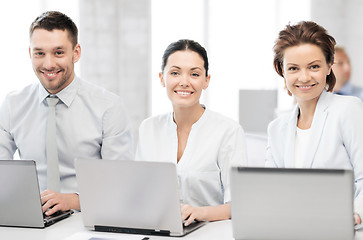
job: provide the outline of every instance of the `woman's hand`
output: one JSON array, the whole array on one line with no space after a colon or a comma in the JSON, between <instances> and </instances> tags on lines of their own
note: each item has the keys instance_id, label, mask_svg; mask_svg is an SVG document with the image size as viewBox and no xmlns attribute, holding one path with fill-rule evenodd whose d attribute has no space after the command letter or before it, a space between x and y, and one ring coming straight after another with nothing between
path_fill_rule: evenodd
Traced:
<instances>
[{"instance_id":1,"label":"woman's hand","mask_svg":"<svg viewBox=\"0 0 363 240\"><path fill-rule=\"evenodd\" d=\"M194 220L201 221L212 221L225 220L230 219L230 205L231 204L227 203L222 205L214 206L193 207L185 204L181 204L181 208L182 218L183 221L186 220L184 224L186 226L190 225Z\"/></svg>"},{"instance_id":2,"label":"woman's hand","mask_svg":"<svg viewBox=\"0 0 363 240\"><path fill-rule=\"evenodd\" d=\"M354 216L354 223L355 225L360 224L362 223L361 219L359 215L360 214L355 213Z\"/></svg>"},{"instance_id":3,"label":"woman's hand","mask_svg":"<svg viewBox=\"0 0 363 240\"><path fill-rule=\"evenodd\" d=\"M201 221L205 220L205 209L204 211L203 207L193 207L189 205L183 204L181 204L181 208L182 218L183 221L186 220L184 223L185 226L187 226L191 224L194 220Z\"/></svg>"}]
</instances>

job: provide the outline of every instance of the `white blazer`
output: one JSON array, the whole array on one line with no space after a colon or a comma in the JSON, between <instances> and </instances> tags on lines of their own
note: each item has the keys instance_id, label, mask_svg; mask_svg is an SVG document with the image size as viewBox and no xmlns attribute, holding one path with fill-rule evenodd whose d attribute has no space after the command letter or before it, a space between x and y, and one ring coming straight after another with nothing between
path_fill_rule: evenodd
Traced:
<instances>
[{"instance_id":1,"label":"white blazer","mask_svg":"<svg viewBox=\"0 0 363 240\"><path fill-rule=\"evenodd\" d=\"M305 168L328 168L353 169L355 180L355 211L363 218L363 104L360 99L354 97L337 95L323 91L318 101L311 126L311 134L309 144L304 152ZM268 144L266 156L266 167L294 168L294 159L295 139L299 109L297 104L292 113L281 116L269 124L268 131Z\"/></svg>"}]
</instances>

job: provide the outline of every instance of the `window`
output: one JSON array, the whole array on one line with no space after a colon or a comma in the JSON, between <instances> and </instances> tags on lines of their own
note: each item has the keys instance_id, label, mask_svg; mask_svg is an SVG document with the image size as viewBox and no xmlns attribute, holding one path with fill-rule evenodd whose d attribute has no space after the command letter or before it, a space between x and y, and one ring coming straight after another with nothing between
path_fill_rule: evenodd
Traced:
<instances>
[{"instance_id":1,"label":"window","mask_svg":"<svg viewBox=\"0 0 363 240\"><path fill-rule=\"evenodd\" d=\"M282 80L274 71L272 63L274 42L278 33L287 24L310 19L310 0L261 0L251 1L229 0L222 1L218 0L187 0L182 2L174 0L152 0L152 115L168 112L172 109L164 88L161 87L158 75L160 71L161 59L164 49L172 42L184 38L196 40L207 49L210 66L211 81L208 88L202 95L201 103L205 103L207 107L238 121L238 89L281 89L279 96L279 108L284 109L291 107L292 100L283 89L284 85Z\"/></svg>"},{"instance_id":2,"label":"window","mask_svg":"<svg viewBox=\"0 0 363 240\"><path fill-rule=\"evenodd\" d=\"M68 15L79 26L78 1L70 0L57 1L35 0L17 0L13 1L1 1L0 6L0 27L2 34L0 40L0 44L2 48L0 60L1 84L0 93L0 101L3 100L7 93L24 87L25 86L38 81L32 69L29 53L29 26L35 18L43 12L50 9L60 11ZM17 151L14 156L14 159L20 159ZM76 72L79 73L79 66L76 65Z\"/></svg>"},{"instance_id":3,"label":"window","mask_svg":"<svg viewBox=\"0 0 363 240\"><path fill-rule=\"evenodd\" d=\"M205 15L204 0L185 0L181 1L171 0L151 0L152 6L152 72L152 85L151 93L152 97L152 115L161 114L172 110L171 104L167 97L166 90L162 87L158 77L160 70L162 55L167 46L172 42L174 42L180 39L192 39L202 44L204 43Z\"/></svg>"},{"instance_id":4,"label":"window","mask_svg":"<svg viewBox=\"0 0 363 240\"><path fill-rule=\"evenodd\" d=\"M0 44L2 48L1 53L0 62L1 82L2 84L0 90L0 101L11 91L20 89L27 85L38 81L32 69L28 48L29 48L29 26L34 19L43 12L49 10L57 10L63 12L73 19L78 26L79 19L78 8L78 1L70 0L57 1L35 0L17 0L13 1L1 1L0 6L0 28L2 32L2 36L0 39ZM80 73L78 70L79 66L76 65L76 72Z\"/></svg>"}]
</instances>

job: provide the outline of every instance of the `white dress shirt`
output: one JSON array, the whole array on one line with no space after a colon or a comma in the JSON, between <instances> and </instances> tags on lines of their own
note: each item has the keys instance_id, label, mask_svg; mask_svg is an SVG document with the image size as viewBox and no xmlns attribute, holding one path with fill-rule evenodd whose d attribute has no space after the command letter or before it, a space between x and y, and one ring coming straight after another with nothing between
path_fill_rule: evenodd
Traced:
<instances>
[{"instance_id":1,"label":"white dress shirt","mask_svg":"<svg viewBox=\"0 0 363 240\"><path fill-rule=\"evenodd\" d=\"M363 88L353 85L349 82L348 82L335 94L351 96L355 96L363 100Z\"/></svg>"},{"instance_id":2,"label":"white dress shirt","mask_svg":"<svg viewBox=\"0 0 363 240\"><path fill-rule=\"evenodd\" d=\"M350 169L354 171L355 194L355 211L363 218L363 104L361 100L356 97L338 95L323 91L318 101L310 129L309 141L304 154L305 159L302 167L307 168L313 168ZM295 137L297 125L297 119L299 112L299 108L297 104L293 111L289 114L284 115L278 118L269 124L268 131L268 144L266 156L266 167L284 167L289 168L294 167L294 151Z\"/></svg>"},{"instance_id":3,"label":"white dress shirt","mask_svg":"<svg viewBox=\"0 0 363 240\"><path fill-rule=\"evenodd\" d=\"M179 181L180 202L194 206L214 206L230 202L230 192L229 175L231 165L247 165L247 157L245 147L245 139L243 129L238 123L219 114L206 109L200 119L193 125L188 138L186 147L178 164L177 161L178 142L177 131L177 126L173 119L173 113L152 117L143 121L139 129L139 142L136 155L136 160L170 162L177 164L177 169Z\"/></svg>"},{"instance_id":4,"label":"white dress shirt","mask_svg":"<svg viewBox=\"0 0 363 240\"><path fill-rule=\"evenodd\" d=\"M56 106L56 129L61 185L61 192L77 192L77 185L75 175L74 158L124 160L133 159L132 136L130 122L124 111L120 97L101 88L76 78L70 84L56 95L60 100ZM15 152L18 148L20 159L36 160L40 189L41 191L45 190L47 185L46 132L48 113L46 98L49 94L39 82L28 86L22 90L8 94L0 108L0 159L12 159Z\"/></svg>"}]
</instances>

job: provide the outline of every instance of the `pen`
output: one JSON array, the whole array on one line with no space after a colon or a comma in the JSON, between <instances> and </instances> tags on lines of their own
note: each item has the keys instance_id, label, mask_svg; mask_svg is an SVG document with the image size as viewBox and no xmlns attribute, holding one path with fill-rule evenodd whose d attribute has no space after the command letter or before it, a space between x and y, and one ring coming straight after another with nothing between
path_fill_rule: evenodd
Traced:
<instances>
[{"instance_id":1,"label":"pen","mask_svg":"<svg viewBox=\"0 0 363 240\"><path fill-rule=\"evenodd\" d=\"M145 238L141 239L142 240L149 240L149 237L143 237Z\"/></svg>"}]
</instances>

